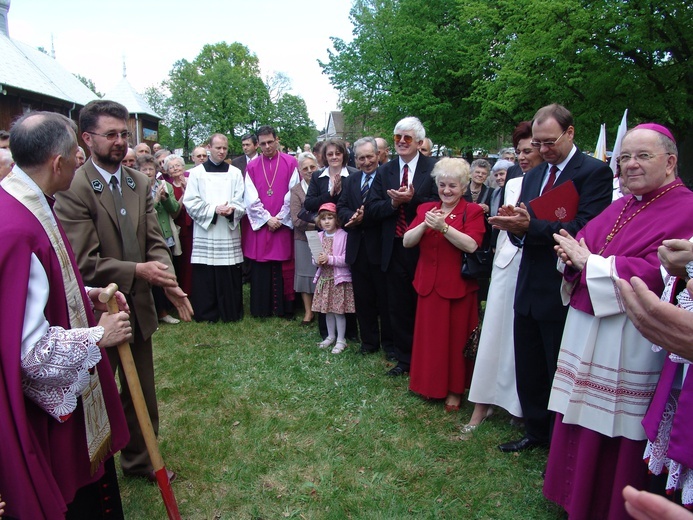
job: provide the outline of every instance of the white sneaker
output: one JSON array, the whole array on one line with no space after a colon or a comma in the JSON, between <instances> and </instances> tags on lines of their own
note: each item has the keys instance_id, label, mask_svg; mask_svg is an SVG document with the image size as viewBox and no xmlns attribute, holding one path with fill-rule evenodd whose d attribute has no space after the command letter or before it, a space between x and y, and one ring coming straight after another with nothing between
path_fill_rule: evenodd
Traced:
<instances>
[{"instance_id":1,"label":"white sneaker","mask_svg":"<svg viewBox=\"0 0 693 520\"><path fill-rule=\"evenodd\" d=\"M159 319L159 321L164 323L171 324L176 324L180 323L180 320L168 315L165 316Z\"/></svg>"}]
</instances>

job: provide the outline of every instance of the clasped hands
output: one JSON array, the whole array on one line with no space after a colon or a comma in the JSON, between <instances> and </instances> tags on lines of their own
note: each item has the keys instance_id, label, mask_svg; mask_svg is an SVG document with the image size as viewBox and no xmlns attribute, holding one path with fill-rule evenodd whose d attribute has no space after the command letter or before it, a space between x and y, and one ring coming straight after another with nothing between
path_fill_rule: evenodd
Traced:
<instances>
[{"instance_id":1,"label":"clasped hands","mask_svg":"<svg viewBox=\"0 0 693 520\"><path fill-rule=\"evenodd\" d=\"M329 261L329 257L326 253L322 252L318 255L317 262L319 266L327 265Z\"/></svg>"},{"instance_id":2,"label":"clasped hands","mask_svg":"<svg viewBox=\"0 0 693 520\"><path fill-rule=\"evenodd\" d=\"M234 211L234 207L228 204L228 202L225 202L224 204L216 206L215 213L219 215L227 217L228 216L232 215Z\"/></svg>"},{"instance_id":3,"label":"clasped hands","mask_svg":"<svg viewBox=\"0 0 693 520\"><path fill-rule=\"evenodd\" d=\"M488 219L489 223L496 229L503 230L516 236L521 237L525 235L529 227L530 219L529 213L524 203L522 203L518 206L506 205L499 207L497 215Z\"/></svg>"},{"instance_id":4,"label":"clasped hands","mask_svg":"<svg viewBox=\"0 0 693 520\"><path fill-rule=\"evenodd\" d=\"M445 213L442 209L438 209L434 208L426 212L424 218L424 222L427 227L436 231L441 232L445 229L446 225L445 218Z\"/></svg>"},{"instance_id":5,"label":"clasped hands","mask_svg":"<svg viewBox=\"0 0 693 520\"><path fill-rule=\"evenodd\" d=\"M414 189L412 184L410 184L406 187L402 186L397 190L393 189L387 190L387 194L391 199L393 208L398 208L402 204L407 203L411 201L414 195Z\"/></svg>"}]
</instances>

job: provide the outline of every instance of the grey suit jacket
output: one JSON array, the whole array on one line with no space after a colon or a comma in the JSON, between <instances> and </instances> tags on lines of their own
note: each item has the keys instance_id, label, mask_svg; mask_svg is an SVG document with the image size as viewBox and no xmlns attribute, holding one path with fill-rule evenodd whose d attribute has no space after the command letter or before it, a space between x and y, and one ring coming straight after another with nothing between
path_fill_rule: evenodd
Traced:
<instances>
[{"instance_id":1,"label":"grey suit jacket","mask_svg":"<svg viewBox=\"0 0 693 520\"><path fill-rule=\"evenodd\" d=\"M145 339L149 338L157 328L158 322L150 285L145 281L135 277L135 262L124 261L119 227L112 192L90 160L78 169L69 190L58 193L56 197L55 211L62 223L75 254L77 262L85 284L98 287L114 282L128 298L133 326L138 325ZM122 167L122 194L125 207L131 219L145 261L160 261L173 270L169 249L165 243L160 230L153 204L147 176L133 169ZM127 176L134 182L127 183Z\"/></svg>"}]
</instances>

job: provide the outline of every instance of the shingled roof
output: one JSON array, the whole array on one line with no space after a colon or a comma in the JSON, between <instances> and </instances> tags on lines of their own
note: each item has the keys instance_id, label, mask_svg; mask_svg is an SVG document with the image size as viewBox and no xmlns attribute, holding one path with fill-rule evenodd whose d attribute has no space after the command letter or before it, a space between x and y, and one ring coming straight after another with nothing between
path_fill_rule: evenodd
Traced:
<instances>
[{"instance_id":1,"label":"shingled roof","mask_svg":"<svg viewBox=\"0 0 693 520\"><path fill-rule=\"evenodd\" d=\"M137 92L124 76L114 87L104 95L104 99L115 101L124 105L128 110L130 114L144 114L149 115L157 119L162 119L149 105L142 95Z\"/></svg>"},{"instance_id":2,"label":"shingled roof","mask_svg":"<svg viewBox=\"0 0 693 520\"><path fill-rule=\"evenodd\" d=\"M50 56L28 45L10 38L0 32L0 85L9 86L81 105L85 105L98 97L78 79Z\"/></svg>"}]
</instances>

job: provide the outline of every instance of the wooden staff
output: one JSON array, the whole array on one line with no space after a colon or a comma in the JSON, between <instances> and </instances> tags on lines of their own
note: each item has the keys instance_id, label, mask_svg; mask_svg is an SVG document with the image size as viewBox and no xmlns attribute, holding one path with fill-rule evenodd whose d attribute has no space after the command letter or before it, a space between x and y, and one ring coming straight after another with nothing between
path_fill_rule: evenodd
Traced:
<instances>
[{"instance_id":1,"label":"wooden staff","mask_svg":"<svg viewBox=\"0 0 693 520\"><path fill-rule=\"evenodd\" d=\"M117 346L121 364L121 368L124 372L138 420L155 473L158 485L170 520L181 520L181 518L165 465L159 450L158 443L153 428L144 397L129 343L124 342ZM107 304L109 314L119 313L119 309L115 297L118 287L116 283L111 283L99 294L99 301Z\"/></svg>"}]
</instances>

